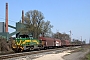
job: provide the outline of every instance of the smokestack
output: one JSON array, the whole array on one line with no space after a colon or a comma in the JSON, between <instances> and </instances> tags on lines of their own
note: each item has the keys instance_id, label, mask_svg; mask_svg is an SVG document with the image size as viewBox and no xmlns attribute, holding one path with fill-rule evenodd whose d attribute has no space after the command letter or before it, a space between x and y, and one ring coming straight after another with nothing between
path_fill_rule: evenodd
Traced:
<instances>
[{"instance_id":1,"label":"smokestack","mask_svg":"<svg viewBox=\"0 0 90 60\"><path fill-rule=\"evenodd\" d=\"M6 17L5 28L5 32L8 32L8 3L6 3Z\"/></svg>"},{"instance_id":2,"label":"smokestack","mask_svg":"<svg viewBox=\"0 0 90 60\"><path fill-rule=\"evenodd\" d=\"M24 11L22 9L22 23L24 23Z\"/></svg>"}]
</instances>

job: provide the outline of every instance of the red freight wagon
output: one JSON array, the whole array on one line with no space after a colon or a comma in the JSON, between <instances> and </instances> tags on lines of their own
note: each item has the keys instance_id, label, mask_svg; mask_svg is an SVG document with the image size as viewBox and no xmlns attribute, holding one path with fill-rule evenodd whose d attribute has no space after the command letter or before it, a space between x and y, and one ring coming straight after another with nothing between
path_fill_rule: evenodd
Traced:
<instances>
[{"instance_id":1,"label":"red freight wagon","mask_svg":"<svg viewBox=\"0 0 90 60\"><path fill-rule=\"evenodd\" d=\"M42 45L45 47L50 47L54 46L54 39L53 38L41 37L38 39L42 40Z\"/></svg>"},{"instance_id":2,"label":"red freight wagon","mask_svg":"<svg viewBox=\"0 0 90 60\"><path fill-rule=\"evenodd\" d=\"M65 40L61 40L61 45L64 46L65 46L66 42L65 44Z\"/></svg>"},{"instance_id":3,"label":"red freight wagon","mask_svg":"<svg viewBox=\"0 0 90 60\"><path fill-rule=\"evenodd\" d=\"M66 46L69 46L70 45L70 41L69 40L65 40L66 42Z\"/></svg>"},{"instance_id":4,"label":"red freight wagon","mask_svg":"<svg viewBox=\"0 0 90 60\"><path fill-rule=\"evenodd\" d=\"M70 41L68 40L61 40L62 47L63 46L69 46L70 45Z\"/></svg>"},{"instance_id":5,"label":"red freight wagon","mask_svg":"<svg viewBox=\"0 0 90 60\"><path fill-rule=\"evenodd\" d=\"M59 39L55 39L55 46L61 46L61 40Z\"/></svg>"}]
</instances>

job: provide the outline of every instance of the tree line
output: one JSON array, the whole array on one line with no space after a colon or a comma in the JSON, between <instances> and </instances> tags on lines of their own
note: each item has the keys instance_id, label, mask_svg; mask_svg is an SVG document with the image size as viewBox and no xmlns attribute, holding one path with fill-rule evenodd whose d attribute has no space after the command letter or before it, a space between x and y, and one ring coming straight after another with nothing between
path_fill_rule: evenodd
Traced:
<instances>
[{"instance_id":1,"label":"tree line","mask_svg":"<svg viewBox=\"0 0 90 60\"><path fill-rule=\"evenodd\" d=\"M71 40L71 38L69 34L57 32L55 33L53 33L51 29L53 28L53 25L51 25L49 20L45 21L45 18L42 12L37 10L31 10L27 12L26 11L24 18L24 23L22 23L26 25L24 26L27 26L19 31L23 34L27 34L32 33L34 38L39 38L40 35L41 37L41 35L45 37L58 38L56 39L65 40ZM80 42L85 43L85 41L83 41L83 42L77 39L73 39L72 43L82 43Z\"/></svg>"},{"instance_id":2,"label":"tree line","mask_svg":"<svg viewBox=\"0 0 90 60\"><path fill-rule=\"evenodd\" d=\"M37 38L41 35L45 36L46 37L52 37L61 39L65 40L64 39L70 40L70 38L69 34L64 34L66 33L63 34L59 32L53 33L51 29L53 28L53 25L51 25L49 20L45 21L45 17L44 17L43 13L37 10L31 10L27 12L26 13L24 17L24 23L26 27L26 28L21 29L21 33L25 34L32 33L33 33L33 37L36 38Z\"/></svg>"}]
</instances>

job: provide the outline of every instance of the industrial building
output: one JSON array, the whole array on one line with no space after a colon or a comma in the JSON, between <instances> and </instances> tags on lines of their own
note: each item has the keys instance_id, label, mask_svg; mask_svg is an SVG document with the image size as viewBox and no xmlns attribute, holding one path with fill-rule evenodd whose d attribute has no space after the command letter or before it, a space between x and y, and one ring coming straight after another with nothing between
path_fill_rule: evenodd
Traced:
<instances>
[{"instance_id":1,"label":"industrial building","mask_svg":"<svg viewBox=\"0 0 90 60\"><path fill-rule=\"evenodd\" d=\"M4 22L0 22L0 32L5 32L5 26Z\"/></svg>"}]
</instances>

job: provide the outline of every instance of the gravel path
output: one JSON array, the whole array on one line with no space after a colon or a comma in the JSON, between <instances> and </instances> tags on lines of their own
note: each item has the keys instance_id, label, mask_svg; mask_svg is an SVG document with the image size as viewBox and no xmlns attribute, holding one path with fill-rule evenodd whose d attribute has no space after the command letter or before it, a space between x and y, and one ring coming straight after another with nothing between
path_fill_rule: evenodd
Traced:
<instances>
[{"instance_id":1,"label":"gravel path","mask_svg":"<svg viewBox=\"0 0 90 60\"><path fill-rule=\"evenodd\" d=\"M63 57L64 59L65 60L82 60L86 54L90 51L90 49L84 49L87 51L82 51L73 53L69 55Z\"/></svg>"}]
</instances>

